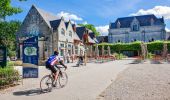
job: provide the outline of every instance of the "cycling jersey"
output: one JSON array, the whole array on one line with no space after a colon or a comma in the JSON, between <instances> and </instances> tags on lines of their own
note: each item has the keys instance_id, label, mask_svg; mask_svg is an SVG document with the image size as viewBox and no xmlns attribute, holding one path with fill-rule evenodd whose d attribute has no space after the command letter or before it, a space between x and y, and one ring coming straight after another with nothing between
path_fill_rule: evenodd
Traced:
<instances>
[{"instance_id":1,"label":"cycling jersey","mask_svg":"<svg viewBox=\"0 0 170 100\"><path fill-rule=\"evenodd\" d=\"M52 57L51 55L47 61L47 64L52 65L52 66L57 62L61 61L62 59L56 55L52 55Z\"/></svg>"}]
</instances>

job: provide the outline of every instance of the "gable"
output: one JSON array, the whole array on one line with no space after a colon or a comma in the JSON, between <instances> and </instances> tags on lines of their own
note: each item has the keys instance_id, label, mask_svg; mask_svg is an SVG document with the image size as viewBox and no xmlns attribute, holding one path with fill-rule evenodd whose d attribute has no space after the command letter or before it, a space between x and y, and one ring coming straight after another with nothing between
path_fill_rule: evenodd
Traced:
<instances>
[{"instance_id":1,"label":"gable","mask_svg":"<svg viewBox=\"0 0 170 100\"><path fill-rule=\"evenodd\" d=\"M48 26L44 20L41 16L40 14L34 6L32 6L25 18L24 21L23 21L21 26L18 32L17 33L18 36L21 37L34 36L41 35L38 33L42 33L40 31L40 29L44 28L44 27L48 28ZM43 24L43 27L42 26Z\"/></svg>"}]
</instances>

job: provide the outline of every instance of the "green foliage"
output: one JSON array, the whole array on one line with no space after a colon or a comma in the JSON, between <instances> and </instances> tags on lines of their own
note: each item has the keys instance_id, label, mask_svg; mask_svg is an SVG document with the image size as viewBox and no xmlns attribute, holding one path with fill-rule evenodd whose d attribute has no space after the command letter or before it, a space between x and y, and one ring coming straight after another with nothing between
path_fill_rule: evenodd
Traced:
<instances>
[{"instance_id":1,"label":"green foliage","mask_svg":"<svg viewBox=\"0 0 170 100\"><path fill-rule=\"evenodd\" d=\"M148 53L147 57L148 59L152 59L154 56L154 54L150 53Z\"/></svg>"},{"instance_id":2,"label":"green foliage","mask_svg":"<svg viewBox=\"0 0 170 100\"><path fill-rule=\"evenodd\" d=\"M99 36L100 34L101 33L97 32L96 27L95 29L94 25L90 24L78 24L78 25L86 27L88 29L89 29L94 32L96 36Z\"/></svg>"},{"instance_id":3,"label":"green foliage","mask_svg":"<svg viewBox=\"0 0 170 100\"><path fill-rule=\"evenodd\" d=\"M114 44L104 43L98 44L100 51L102 47L102 46L106 46L104 47L110 46L111 51L112 53L115 52L128 51L137 51L141 50L141 45L140 47L141 42L137 41L138 42L128 43L118 43Z\"/></svg>"},{"instance_id":4,"label":"green foliage","mask_svg":"<svg viewBox=\"0 0 170 100\"><path fill-rule=\"evenodd\" d=\"M8 55L9 57L10 55L10 57L15 55L16 45L16 34L15 34L18 30L21 25L21 22L17 21L11 21L9 22L0 22L0 46L4 46L7 47Z\"/></svg>"},{"instance_id":5,"label":"green foliage","mask_svg":"<svg viewBox=\"0 0 170 100\"><path fill-rule=\"evenodd\" d=\"M98 44L99 49L100 51L102 50L102 46L104 46L105 50L107 50L107 46L110 46L111 52L112 53L116 52L119 53L122 51L141 51L141 42L139 41L135 42L129 43L116 43L112 44L108 43L104 43ZM167 43L167 47L169 52L170 52L170 41L156 41L147 43L146 42L147 46L148 52L152 52L152 53L156 50L162 51L163 50L163 46L164 42Z\"/></svg>"},{"instance_id":6,"label":"green foliage","mask_svg":"<svg viewBox=\"0 0 170 100\"><path fill-rule=\"evenodd\" d=\"M112 54L114 55L116 59L120 60L127 57L128 56L126 56L121 53L119 54L117 53Z\"/></svg>"},{"instance_id":7,"label":"green foliage","mask_svg":"<svg viewBox=\"0 0 170 100\"><path fill-rule=\"evenodd\" d=\"M8 63L7 61L7 66L13 67L15 62L11 61L9 61Z\"/></svg>"},{"instance_id":8,"label":"green foliage","mask_svg":"<svg viewBox=\"0 0 170 100\"><path fill-rule=\"evenodd\" d=\"M155 42L151 42L147 43L147 46L148 52L154 52L156 50L161 50L159 51L163 50L163 41L153 41Z\"/></svg>"},{"instance_id":9,"label":"green foliage","mask_svg":"<svg viewBox=\"0 0 170 100\"><path fill-rule=\"evenodd\" d=\"M22 11L20 8L16 7L12 7L11 2L11 0L0 0L0 18L5 19L6 16L10 16L14 14L21 13ZM19 0L22 1L24 0Z\"/></svg>"},{"instance_id":10,"label":"green foliage","mask_svg":"<svg viewBox=\"0 0 170 100\"><path fill-rule=\"evenodd\" d=\"M18 71L15 70L11 67L6 67L4 68L0 68L0 86L2 86L12 84L15 82L13 81L18 81L19 79L19 75Z\"/></svg>"}]
</instances>

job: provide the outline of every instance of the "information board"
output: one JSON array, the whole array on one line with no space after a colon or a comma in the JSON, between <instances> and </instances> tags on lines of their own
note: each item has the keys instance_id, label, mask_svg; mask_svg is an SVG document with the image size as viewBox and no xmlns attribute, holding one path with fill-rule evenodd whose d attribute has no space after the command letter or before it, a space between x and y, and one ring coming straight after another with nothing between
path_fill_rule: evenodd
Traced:
<instances>
[{"instance_id":1,"label":"information board","mask_svg":"<svg viewBox=\"0 0 170 100\"><path fill-rule=\"evenodd\" d=\"M31 38L30 38L24 41L23 44L23 78L38 78L38 36L36 36Z\"/></svg>"}]
</instances>

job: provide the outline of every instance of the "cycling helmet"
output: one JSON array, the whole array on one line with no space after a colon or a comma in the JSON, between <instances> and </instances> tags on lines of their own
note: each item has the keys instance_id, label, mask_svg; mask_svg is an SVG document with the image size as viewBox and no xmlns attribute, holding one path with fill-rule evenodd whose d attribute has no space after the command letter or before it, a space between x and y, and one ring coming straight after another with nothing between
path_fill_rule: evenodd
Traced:
<instances>
[{"instance_id":1,"label":"cycling helmet","mask_svg":"<svg viewBox=\"0 0 170 100\"><path fill-rule=\"evenodd\" d=\"M58 51L54 51L54 55L58 55L60 53Z\"/></svg>"}]
</instances>

